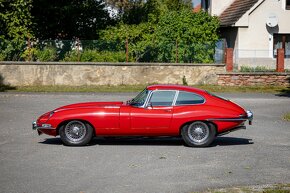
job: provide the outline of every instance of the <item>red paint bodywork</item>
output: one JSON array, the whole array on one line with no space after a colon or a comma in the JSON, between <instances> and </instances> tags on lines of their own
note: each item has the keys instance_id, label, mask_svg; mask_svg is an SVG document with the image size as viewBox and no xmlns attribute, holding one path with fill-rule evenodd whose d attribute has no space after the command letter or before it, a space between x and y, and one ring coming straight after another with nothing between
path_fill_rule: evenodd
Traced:
<instances>
[{"instance_id":1,"label":"red paint bodywork","mask_svg":"<svg viewBox=\"0 0 290 193\"><path fill-rule=\"evenodd\" d=\"M94 129L96 136L180 136L180 130L184 124L195 121L204 121L211 122L216 126L218 134L228 131L242 124L246 120L235 120L231 121L215 120L216 119L231 119L240 118L247 115L244 109L238 105L228 100L225 100L212 95L205 91L191 87L175 85L154 85L147 87L147 90L175 90L191 92L195 93L201 96L205 99L205 103L201 104L177 106L137 107L129 105L125 102L92 102L72 104L55 109L51 116L51 111L39 117L36 123L39 128L43 124L51 124L51 129L37 129L42 133L55 136L58 135L58 130L61 125L71 120L81 120L90 124Z\"/></svg>"}]
</instances>

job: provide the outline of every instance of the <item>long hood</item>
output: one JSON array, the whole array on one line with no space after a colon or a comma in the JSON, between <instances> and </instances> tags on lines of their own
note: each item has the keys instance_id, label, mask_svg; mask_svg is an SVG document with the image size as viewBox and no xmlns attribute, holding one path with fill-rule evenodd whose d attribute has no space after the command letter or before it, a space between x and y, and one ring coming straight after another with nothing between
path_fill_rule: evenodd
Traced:
<instances>
[{"instance_id":1,"label":"long hood","mask_svg":"<svg viewBox=\"0 0 290 193\"><path fill-rule=\"evenodd\" d=\"M119 102L93 102L77 103L68 105L60 107L54 110L54 111L58 111L68 109L84 108L99 107L119 107L124 103L120 101L121 102L117 101Z\"/></svg>"}]
</instances>

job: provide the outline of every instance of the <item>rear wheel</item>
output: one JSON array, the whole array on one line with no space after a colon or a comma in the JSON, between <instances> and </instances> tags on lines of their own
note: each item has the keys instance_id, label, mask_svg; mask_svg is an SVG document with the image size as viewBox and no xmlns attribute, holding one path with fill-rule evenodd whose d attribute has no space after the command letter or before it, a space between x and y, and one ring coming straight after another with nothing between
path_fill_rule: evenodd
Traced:
<instances>
[{"instance_id":1,"label":"rear wheel","mask_svg":"<svg viewBox=\"0 0 290 193\"><path fill-rule=\"evenodd\" d=\"M90 125L78 120L74 120L69 122L68 123L60 128L59 133L62 141L65 145L72 146L81 146L85 145L91 141L93 133L93 129Z\"/></svg>"},{"instance_id":2,"label":"rear wheel","mask_svg":"<svg viewBox=\"0 0 290 193\"><path fill-rule=\"evenodd\" d=\"M205 147L210 145L213 141L215 139L216 131L214 127L214 126L204 122L198 121L191 123L186 125L183 127L181 132L182 136L183 139L186 144L191 147Z\"/></svg>"}]
</instances>

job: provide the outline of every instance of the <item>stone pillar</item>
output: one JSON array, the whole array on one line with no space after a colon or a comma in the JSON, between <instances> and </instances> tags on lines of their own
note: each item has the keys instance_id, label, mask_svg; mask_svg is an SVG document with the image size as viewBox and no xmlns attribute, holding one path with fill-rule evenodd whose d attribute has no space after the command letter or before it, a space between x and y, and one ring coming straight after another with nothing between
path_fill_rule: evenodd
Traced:
<instances>
[{"instance_id":1,"label":"stone pillar","mask_svg":"<svg viewBox=\"0 0 290 193\"><path fill-rule=\"evenodd\" d=\"M227 48L225 52L225 58L226 68L227 72L232 72L233 70L233 48Z\"/></svg>"},{"instance_id":2,"label":"stone pillar","mask_svg":"<svg viewBox=\"0 0 290 193\"><path fill-rule=\"evenodd\" d=\"M277 49L277 53L276 64L276 71L278 72L282 72L286 71L284 69L284 53L285 55L284 49Z\"/></svg>"}]
</instances>

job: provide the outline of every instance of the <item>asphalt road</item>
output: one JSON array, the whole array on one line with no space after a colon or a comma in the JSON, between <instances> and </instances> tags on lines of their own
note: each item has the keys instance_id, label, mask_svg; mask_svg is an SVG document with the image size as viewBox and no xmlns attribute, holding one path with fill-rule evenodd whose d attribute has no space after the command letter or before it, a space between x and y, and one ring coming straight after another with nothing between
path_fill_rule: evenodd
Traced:
<instances>
[{"instance_id":1,"label":"asphalt road","mask_svg":"<svg viewBox=\"0 0 290 193\"><path fill-rule=\"evenodd\" d=\"M62 105L84 101L126 100L134 95L129 93L98 94L22 94L0 93L0 192L19 192L23 193L60 192L86 193L90 192L111 193L139 193L187 192L200 191L209 188L229 187L239 185L250 185L276 183L290 183L290 123L280 119L283 114L290 111L290 98L277 96L269 94L222 94L254 112L254 123L245 130L236 131L228 135L217 138L211 148L193 148L185 147L179 138L163 138L159 139L145 138L113 139L107 140L102 138L94 139L89 146L81 147L67 147L62 145L60 139L44 135L38 136L36 132L31 130L31 122L41 114Z\"/></svg>"}]
</instances>

